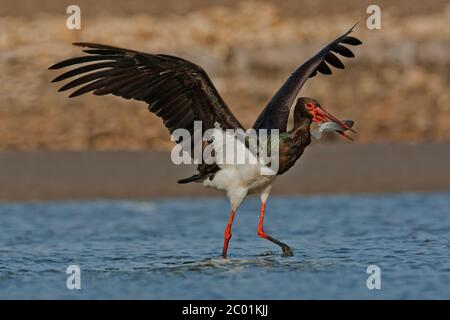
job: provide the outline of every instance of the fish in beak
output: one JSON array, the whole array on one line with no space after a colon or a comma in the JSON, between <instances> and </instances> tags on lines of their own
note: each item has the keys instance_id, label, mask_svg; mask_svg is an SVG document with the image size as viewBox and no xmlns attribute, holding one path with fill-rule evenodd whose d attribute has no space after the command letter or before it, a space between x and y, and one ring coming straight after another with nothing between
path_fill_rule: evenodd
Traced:
<instances>
[{"instance_id":1,"label":"fish in beak","mask_svg":"<svg viewBox=\"0 0 450 320\"><path fill-rule=\"evenodd\" d=\"M333 121L330 121L326 122L322 122L316 130L312 130L311 133L314 138L319 139L320 139L323 133L328 132L336 132L342 135L348 139L352 141L354 140L352 137L348 136L345 132L346 129L343 129L340 125ZM352 127L354 123L354 121L350 120L343 120L342 122L346 125L350 127Z\"/></svg>"},{"instance_id":2,"label":"fish in beak","mask_svg":"<svg viewBox=\"0 0 450 320\"><path fill-rule=\"evenodd\" d=\"M352 141L355 140L344 132L348 130L356 134L358 134L352 128L354 121L350 120L346 120L342 121L332 115L321 106L316 106L312 112L313 116L313 121L320 123L319 128L320 136L324 132L334 131L345 137Z\"/></svg>"}]
</instances>

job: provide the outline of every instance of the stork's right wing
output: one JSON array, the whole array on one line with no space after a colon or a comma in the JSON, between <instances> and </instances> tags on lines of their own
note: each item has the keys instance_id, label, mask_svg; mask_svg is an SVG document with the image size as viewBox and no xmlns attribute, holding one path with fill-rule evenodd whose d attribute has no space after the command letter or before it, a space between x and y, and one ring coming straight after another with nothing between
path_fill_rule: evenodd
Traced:
<instances>
[{"instance_id":1,"label":"stork's right wing","mask_svg":"<svg viewBox=\"0 0 450 320\"><path fill-rule=\"evenodd\" d=\"M72 78L73 79L58 90L62 91L77 88L69 97L75 97L90 92L96 95L103 95L112 94L127 99L133 99L146 102L149 110L161 118L171 134L175 129L185 129L194 134L194 121L202 121L202 135L206 130L215 128L217 122L222 129L244 129L222 99L205 71L198 65L178 57L160 54L150 54L122 48L90 43L74 43L87 49L83 51L89 55L69 59L53 65L49 69L58 69L73 66L77 67L62 74L52 81L57 82ZM182 182L194 181L218 170L217 164L208 165L203 163L198 166L199 174ZM191 139L191 157L195 154L193 150L197 142ZM201 142L203 148L205 143Z\"/></svg>"},{"instance_id":2,"label":"stork's right wing","mask_svg":"<svg viewBox=\"0 0 450 320\"><path fill-rule=\"evenodd\" d=\"M90 92L99 95L113 94L128 99L133 99L146 102L150 111L161 117L165 125L171 133L176 129L183 128L193 133L194 121L202 121L203 131L214 127L216 121L225 129L232 129L243 128L229 109L219 94L206 73L201 67L184 59L173 56L158 54L148 54L132 50L91 43L76 43L74 44L88 49L83 51L89 55L69 59L58 63L50 67L50 69L58 69L70 66L78 66L77 68L70 70L55 78L52 82L57 82L71 78L71 81L58 90L62 91L77 88L69 97L75 97Z\"/></svg>"}]
</instances>

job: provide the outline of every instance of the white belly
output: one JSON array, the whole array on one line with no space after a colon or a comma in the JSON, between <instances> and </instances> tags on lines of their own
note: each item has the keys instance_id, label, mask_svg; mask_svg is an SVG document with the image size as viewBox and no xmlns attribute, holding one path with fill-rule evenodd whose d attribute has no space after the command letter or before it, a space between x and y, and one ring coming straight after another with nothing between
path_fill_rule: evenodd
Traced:
<instances>
[{"instance_id":1,"label":"white belly","mask_svg":"<svg viewBox=\"0 0 450 320\"><path fill-rule=\"evenodd\" d=\"M204 186L211 187L221 190L228 190L232 188L245 188L249 194L261 191L270 184L272 183L276 176L274 175L261 175L258 165L238 165L234 166L229 166L218 171L212 180L206 179L203 183Z\"/></svg>"},{"instance_id":2,"label":"white belly","mask_svg":"<svg viewBox=\"0 0 450 320\"><path fill-rule=\"evenodd\" d=\"M231 204L233 208L237 208L245 197L246 195L262 191L274 181L276 175L261 175L261 168L259 164L250 165L249 163L245 165L240 165L226 166L218 171L212 180L208 178L209 179L204 180L203 185L207 187L212 187L221 190L225 190L230 199Z\"/></svg>"}]
</instances>

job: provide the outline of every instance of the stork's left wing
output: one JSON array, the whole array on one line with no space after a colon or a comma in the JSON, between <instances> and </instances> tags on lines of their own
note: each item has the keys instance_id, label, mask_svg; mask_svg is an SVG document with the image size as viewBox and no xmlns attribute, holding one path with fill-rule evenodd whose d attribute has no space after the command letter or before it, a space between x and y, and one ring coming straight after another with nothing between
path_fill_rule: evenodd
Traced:
<instances>
[{"instance_id":1,"label":"stork's left wing","mask_svg":"<svg viewBox=\"0 0 450 320\"><path fill-rule=\"evenodd\" d=\"M255 129L278 129L282 132L286 131L287 123L291 106L302 87L308 79L315 76L319 72L326 75L333 73L328 64L340 69L345 69L344 65L334 53L350 58L354 57L353 52L342 44L356 46L362 44L360 40L349 35L353 30L354 26L340 37L330 43L322 49L315 55L299 67L288 79L272 98L269 103L257 119L253 127Z\"/></svg>"}]
</instances>

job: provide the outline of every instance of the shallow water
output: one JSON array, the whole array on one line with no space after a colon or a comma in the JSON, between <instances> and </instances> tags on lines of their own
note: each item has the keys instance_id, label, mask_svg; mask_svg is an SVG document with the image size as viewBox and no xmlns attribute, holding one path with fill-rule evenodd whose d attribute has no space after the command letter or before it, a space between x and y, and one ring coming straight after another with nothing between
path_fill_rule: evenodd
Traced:
<instances>
[{"instance_id":1,"label":"shallow water","mask_svg":"<svg viewBox=\"0 0 450 320\"><path fill-rule=\"evenodd\" d=\"M250 198L239 210L236 216L229 252L229 260L220 259L223 232L228 216L228 202L224 199L178 199L145 202L115 201L0 204L0 298L52 298L75 299L87 298L102 299L117 298L156 299L256 299L349 298L372 299L395 298L450 298L450 194L446 193L355 196L273 197L269 199L265 231L290 245L295 251L295 257L281 257L279 247L256 236L259 206L257 198ZM81 268L81 290L67 290L65 269L73 263ZM368 290L366 267L376 263L381 269L381 290Z\"/></svg>"}]
</instances>

